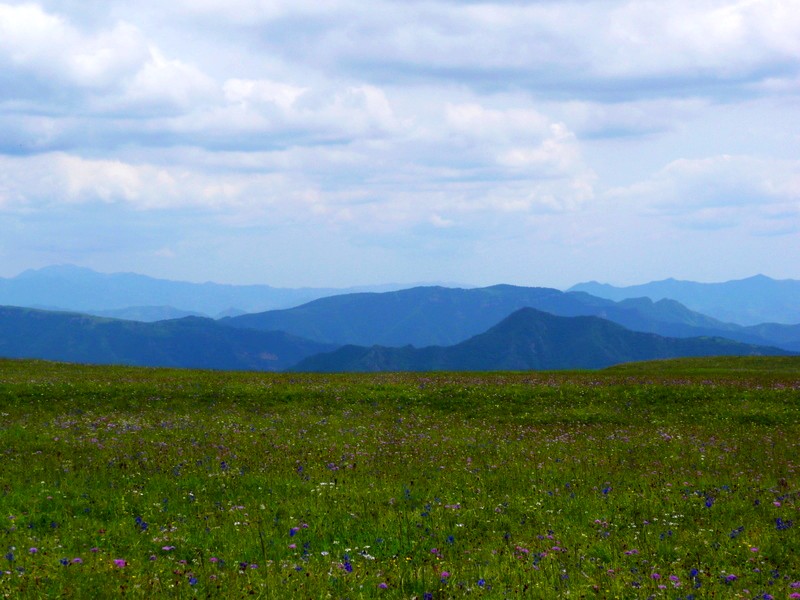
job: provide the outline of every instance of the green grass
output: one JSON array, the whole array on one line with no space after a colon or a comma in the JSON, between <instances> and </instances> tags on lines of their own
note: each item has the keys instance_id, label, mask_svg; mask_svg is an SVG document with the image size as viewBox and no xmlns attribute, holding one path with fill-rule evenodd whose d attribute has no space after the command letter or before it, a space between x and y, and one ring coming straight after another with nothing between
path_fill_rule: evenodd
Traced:
<instances>
[{"instance_id":1,"label":"green grass","mask_svg":"<svg viewBox=\"0 0 800 600\"><path fill-rule=\"evenodd\" d=\"M787 598L800 593L800 480L800 358L658 361L594 372L335 375L279 375L77 366L25 361L0 361L0 595L10 598L176 597L181 598L458 598L462 597L589 598Z\"/></svg>"}]
</instances>

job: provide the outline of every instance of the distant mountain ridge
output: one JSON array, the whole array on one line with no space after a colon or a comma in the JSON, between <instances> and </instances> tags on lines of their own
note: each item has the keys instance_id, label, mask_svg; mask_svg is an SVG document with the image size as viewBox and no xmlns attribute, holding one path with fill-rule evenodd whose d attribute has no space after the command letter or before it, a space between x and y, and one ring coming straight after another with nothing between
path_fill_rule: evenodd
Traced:
<instances>
[{"instance_id":1,"label":"distant mountain ridge","mask_svg":"<svg viewBox=\"0 0 800 600\"><path fill-rule=\"evenodd\" d=\"M132 273L99 273L90 269L69 265L58 265L24 272L12 278L0 278L0 305L83 312L88 314L105 315L112 311L137 309L141 315L167 309L185 313L213 316L228 312L251 312L296 306L317 298L367 289L383 291L397 289L403 286L392 284L362 288L337 289L331 288L277 288L266 285L232 285L212 283L195 283L165 280Z\"/></svg>"},{"instance_id":2,"label":"distant mountain ridge","mask_svg":"<svg viewBox=\"0 0 800 600\"><path fill-rule=\"evenodd\" d=\"M652 301L646 298L630 299L617 302L578 292L565 293L555 289L499 285L483 288L466 289L435 287L418 287L393 292L348 294L319 299L297 307L222 319L220 323L240 328L286 331L294 335L327 343L367 346L447 346L459 343L486 330L520 308L530 307L560 316L595 316L607 319L630 329L673 337L720 336L751 344L773 345L790 350L800 350L800 327L747 328L722 322L690 310L674 300Z\"/></svg>"},{"instance_id":3,"label":"distant mountain ridge","mask_svg":"<svg viewBox=\"0 0 800 600\"><path fill-rule=\"evenodd\" d=\"M778 355L786 353L778 349L744 344L720 338L668 338L657 335L630 331L619 325L596 317L560 317L530 308L522 308L487 331L450 347L434 346L419 349L409 346L401 348L345 346L329 353L316 355L303 360L291 370L314 372L437 371L464 371L587 369L601 368L624 362L694 356L737 355Z\"/></svg>"},{"instance_id":4,"label":"distant mountain ridge","mask_svg":"<svg viewBox=\"0 0 800 600\"><path fill-rule=\"evenodd\" d=\"M306 357L320 352L332 350L334 346L301 339L282 332L263 332L225 327L210 319L194 317L149 323L101 318L79 314L0 306L0 356L8 358L34 358L67 362L209 369L275 371L283 370Z\"/></svg>"},{"instance_id":5,"label":"distant mountain ridge","mask_svg":"<svg viewBox=\"0 0 800 600\"><path fill-rule=\"evenodd\" d=\"M765 323L800 324L800 280L776 280L763 275L757 275L749 278L718 283L702 283L667 279L634 286L618 287L593 281L575 285L568 290L584 292L595 296L617 301L629 298L645 297L655 300L667 298L675 300L694 310L721 320L747 326Z\"/></svg>"}]
</instances>

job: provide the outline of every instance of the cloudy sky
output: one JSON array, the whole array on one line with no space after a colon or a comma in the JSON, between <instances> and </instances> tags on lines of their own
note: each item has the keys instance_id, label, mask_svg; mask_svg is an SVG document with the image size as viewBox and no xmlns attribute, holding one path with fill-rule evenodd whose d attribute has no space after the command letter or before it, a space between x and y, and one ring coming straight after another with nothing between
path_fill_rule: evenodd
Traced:
<instances>
[{"instance_id":1,"label":"cloudy sky","mask_svg":"<svg viewBox=\"0 0 800 600\"><path fill-rule=\"evenodd\" d=\"M427 0L47 0L40 2L0 2L0 277L51 264L72 263L106 272L131 271L172 279L297 286L341 286L395 282L508 283L562 287L590 279L622 284L666 278L719 281L762 273L779 278L800 278L800 0L513 1Z\"/></svg>"}]
</instances>

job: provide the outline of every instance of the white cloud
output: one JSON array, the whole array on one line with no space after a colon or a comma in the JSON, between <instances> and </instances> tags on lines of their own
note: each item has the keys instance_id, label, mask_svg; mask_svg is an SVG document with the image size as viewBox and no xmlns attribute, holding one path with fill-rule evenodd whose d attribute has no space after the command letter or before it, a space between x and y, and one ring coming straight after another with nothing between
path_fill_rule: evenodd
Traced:
<instances>
[{"instance_id":1,"label":"white cloud","mask_svg":"<svg viewBox=\"0 0 800 600\"><path fill-rule=\"evenodd\" d=\"M121 77L135 73L147 56L147 48L144 38L137 28L129 24L119 23L109 31L102 31L94 35L85 35L77 30L62 17L44 12L39 6L27 4L17 6L0 3L0 64L5 63L6 67L47 82L84 88L102 88L114 85Z\"/></svg>"},{"instance_id":2,"label":"white cloud","mask_svg":"<svg viewBox=\"0 0 800 600\"><path fill-rule=\"evenodd\" d=\"M800 160L770 160L744 156L730 156L724 155L694 160L680 159L672 162L647 180L625 188L609 191L609 197L636 203L639 210L654 215L668 217L678 224L699 228L741 227L755 232L774 230L773 220L781 221L781 230L791 223L790 231L800 230Z\"/></svg>"},{"instance_id":3,"label":"white cloud","mask_svg":"<svg viewBox=\"0 0 800 600\"><path fill-rule=\"evenodd\" d=\"M157 48L151 46L149 50L149 59L143 63L137 73L123 83L122 99L125 104L134 106L163 105L180 109L187 109L200 105L209 104L219 99L220 93L218 87L213 80L197 68L178 60L165 58Z\"/></svg>"},{"instance_id":4,"label":"white cloud","mask_svg":"<svg viewBox=\"0 0 800 600\"><path fill-rule=\"evenodd\" d=\"M292 110L296 101L304 94L308 92L309 88L296 86L291 84L268 80L253 80L231 79L224 83L223 88L226 101L233 105L242 105L246 107L254 103L258 105L262 104L273 105L285 111Z\"/></svg>"},{"instance_id":5,"label":"white cloud","mask_svg":"<svg viewBox=\"0 0 800 600\"><path fill-rule=\"evenodd\" d=\"M588 137L603 137L634 136L649 135L677 128L715 108L708 100L692 97L685 98L665 98L624 102L605 103L573 100L559 103L549 103L550 108L567 122L577 135Z\"/></svg>"},{"instance_id":6,"label":"white cloud","mask_svg":"<svg viewBox=\"0 0 800 600\"><path fill-rule=\"evenodd\" d=\"M177 0L175 4L179 10L186 14L215 18L239 24L248 24L266 22L288 17L306 17L323 16L345 11L363 10L363 4L353 1L331 0L327 2L319 2L312 0Z\"/></svg>"},{"instance_id":7,"label":"white cloud","mask_svg":"<svg viewBox=\"0 0 800 600\"><path fill-rule=\"evenodd\" d=\"M550 127L550 121L536 110L530 109L508 109L504 110L487 108L477 103L467 103L463 104L449 104L445 106L445 115L447 123L452 130L474 138L499 139L522 139L532 137L540 137L547 134Z\"/></svg>"},{"instance_id":8,"label":"white cloud","mask_svg":"<svg viewBox=\"0 0 800 600\"><path fill-rule=\"evenodd\" d=\"M257 174L246 177L231 175L210 174L182 167L127 163L119 160L87 159L63 153L52 153L28 157L0 157L0 206L10 211L44 210L61 205L75 205L97 203L122 204L138 210L155 211L193 208L214 211L233 211L244 218L253 213L260 213L284 194L288 202L299 193L287 188L281 175Z\"/></svg>"},{"instance_id":9,"label":"white cloud","mask_svg":"<svg viewBox=\"0 0 800 600\"><path fill-rule=\"evenodd\" d=\"M383 83L397 77L403 80L446 78L471 85L505 89L523 87L546 91L569 84L571 90L585 96L598 93L643 94L642 81L650 81L649 87L664 94L677 94L688 82L701 81L717 85L743 78L757 80L775 75L771 70L797 64L800 53L800 14L794 0L678 0L671 2L642 1L511 3L397 2L376 0L366 7L356 2L297 3L294 9L284 2L250 3L230 9L219 2L204 2L190 11L211 11L215 18L235 20L259 31L258 43L286 59L315 65L319 69L344 69ZM638 82L637 86L624 85L628 81Z\"/></svg>"},{"instance_id":10,"label":"white cloud","mask_svg":"<svg viewBox=\"0 0 800 600\"><path fill-rule=\"evenodd\" d=\"M90 112L124 111L133 112L161 110L165 107L186 109L214 98L218 91L212 79L194 66L178 59L168 58L132 23L118 22L110 28L88 33L77 30L66 18L45 12L38 6L0 4L0 66L5 65L16 85L6 90L4 96L18 99L30 89L28 96L42 107L49 101L49 110L55 113L63 112L63 102L83 104ZM49 98L41 90L49 90Z\"/></svg>"},{"instance_id":11,"label":"white cloud","mask_svg":"<svg viewBox=\"0 0 800 600\"><path fill-rule=\"evenodd\" d=\"M26 219L44 215L135 214L141 224L193 218L207 219L209 243L219 250L244 230L261 228L287 243L304 227L343 244L354 257L364 244L398 254L412 247L430 249L431 264L455 264L452 257L483 248L522 248L542 243L555 261L564 248L597 265L603 265L603 247L625 238L643 244L657 237L665 262L669 240L678 236L687 248L695 227L729 240L771 236L797 230L800 178L796 161L800 56L800 13L794 0L623 0L548 2L421 0L330 0L199 0L157 1L42 0L37 4L0 0L0 217ZM152 242L166 256L181 256L181 246L165 238ZM627 241L626 254L635 254L635 242ZM629 231L646 225L647 235Z\"/></svg>"}]
</instances>

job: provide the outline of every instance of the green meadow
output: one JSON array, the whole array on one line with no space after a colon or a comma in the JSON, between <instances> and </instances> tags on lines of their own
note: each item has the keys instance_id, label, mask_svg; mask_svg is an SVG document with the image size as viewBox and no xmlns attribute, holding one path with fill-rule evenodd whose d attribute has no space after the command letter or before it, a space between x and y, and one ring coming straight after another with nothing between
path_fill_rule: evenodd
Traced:
<instances>
[{"instance_id":1,"label":"green meadow","mask_svg":"<svg viewBox=\"0 0 800 600\"><path fill-rule=\"evenodd\" d=\"M328 375L243 373L84 366L28 361L0 361L0 595L9 598L528 598L800 598L800 358L734 358L684 360L624 365L602 371L567 372Z\"/></svg>"}]
</instances>

